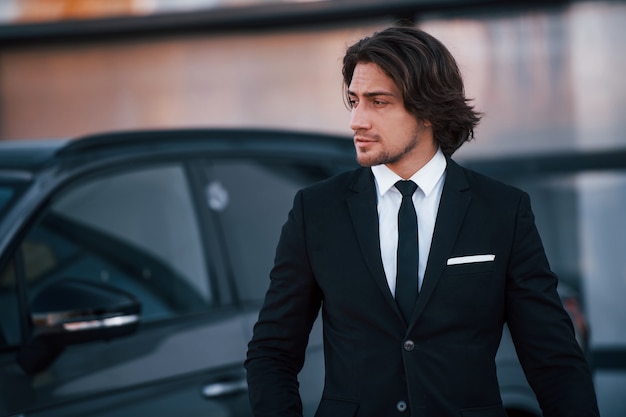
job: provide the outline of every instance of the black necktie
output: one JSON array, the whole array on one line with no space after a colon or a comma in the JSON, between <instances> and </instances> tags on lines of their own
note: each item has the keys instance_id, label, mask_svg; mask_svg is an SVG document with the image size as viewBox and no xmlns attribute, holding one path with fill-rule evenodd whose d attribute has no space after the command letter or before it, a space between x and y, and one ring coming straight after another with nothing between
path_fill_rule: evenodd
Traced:
<instances>
[{"instance_id":1,"label":"black necktie","mask_svg":"<svg viewBox=\"0 0 626 417\"><path fill-rule=\"evenodd\" d=\"M412 181L402 181L397 182L395 186L401 193L403 197L398 214L398 234L397 267L395 298L401 312L407 325L409 321L418 296L418 229L416 212L412 200L412 196L418 186Z\"/></svg>"}]
</instances>

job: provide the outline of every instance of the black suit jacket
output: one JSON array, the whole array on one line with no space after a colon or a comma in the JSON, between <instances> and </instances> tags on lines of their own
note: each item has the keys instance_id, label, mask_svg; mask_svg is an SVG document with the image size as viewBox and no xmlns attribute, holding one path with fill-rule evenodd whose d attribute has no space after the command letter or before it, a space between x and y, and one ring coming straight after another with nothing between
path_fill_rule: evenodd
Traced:
<instances>
[{"instance_id":1,"label":"black suit jacket","mask_svg":"<svg viewBox=\"0 0 626 417\"><path fill-rule=\"evenodd\" d=\"M410 324L405 324L387 284L380 255L375 184L370 168L360 168L298 192L278 245L270 286L250 343L246 364L251 402L256 417L298 416L302 413L296 376L303 364L309 332L321 306L323 318L326 382L316 417L465 416L504 416L494 361L504 325L507 321L524 370L546 416L594 416L598 414L591 376L582 353L575 340L570 320L563 308L556 290L557 278L551 273L535 224L527 194L463 168L448 159L447 172L423 283ZM496 255L493 261L447 265L450 258L487 254Z\"/></svg>"}]
</instances>

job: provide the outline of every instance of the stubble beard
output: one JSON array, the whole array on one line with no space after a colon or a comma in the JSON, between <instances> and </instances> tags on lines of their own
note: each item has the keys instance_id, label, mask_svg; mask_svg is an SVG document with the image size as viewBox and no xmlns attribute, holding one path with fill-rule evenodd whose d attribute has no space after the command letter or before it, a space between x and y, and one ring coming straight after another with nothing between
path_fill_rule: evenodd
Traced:
<instances>
[{"instance_id":1,"label":"stubble beard","mask_svg":"<svg viewBox=\"0 0 626 417\"><path fill-rule=\"evenodd\" d=\"M418 144L417 134L414 133L409 141L403 149L394 153L387 150L382 150L378 152L374 151L357 151L357 162L364 167L370 167L385 164L393 164L401 160L404 156L408 154L416 148Z\"/></svg>"}]
</instances>

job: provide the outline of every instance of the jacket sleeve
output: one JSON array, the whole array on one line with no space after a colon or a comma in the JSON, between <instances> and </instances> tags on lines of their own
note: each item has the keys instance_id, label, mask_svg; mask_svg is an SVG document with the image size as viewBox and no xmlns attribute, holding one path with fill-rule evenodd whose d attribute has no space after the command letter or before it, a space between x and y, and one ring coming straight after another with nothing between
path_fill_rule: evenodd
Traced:
<instances>
[{"instance_id":1,"label":"jacket sleeve","mask_svg":"<svg viewBox=\"0 0 626 417\"><path fill-rule=\"evenodd\" d=\"M276 252L274 266L270 274L270 284L249 344L246 363L250 402L255 417L289 417L302 415L302 405L298 389L297 376L303 366L305 353L310 331L318 313L321 303L321 292L314 279L308 260L305 236L304 214L302 190L295 197L293 207L283 228Z\"/></svg>"},{"instance_id":2,"label":"jacket sleeve","mask_svg":"<svg viewBox=\"0 0 626 417\"><path fill-rule=\"evenodd\" d=\"M537 397L545 417L590 417L599 415L591 374L581 349L576 341L571 321L563 307L557 291L557 278L550 270L541 240L536 227L528 195L524 192L520 199L516 215L515 235L507 272L507 288L506 292L507 320L520 361L527 378Z\"/></svg>"}]
</instances>

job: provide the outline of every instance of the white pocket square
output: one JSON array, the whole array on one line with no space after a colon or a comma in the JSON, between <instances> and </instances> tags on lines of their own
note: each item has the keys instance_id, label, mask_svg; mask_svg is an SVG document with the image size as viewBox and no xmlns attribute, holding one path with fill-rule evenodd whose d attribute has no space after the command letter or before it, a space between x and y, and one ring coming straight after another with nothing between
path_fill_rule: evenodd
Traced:
<instances>
[{"instance_id":1,"label":"white pocket square","mask_svg":"<svg viewBox=\"0 0 626 417\"><path fill-rule=\"evenodd\" d=\"M476 255L457 257L447 259L447 265L454 265L470 263L490 262L495 260L495 255L491 254L487 254L483 255Z\"/></svg>"}]
</instances>

